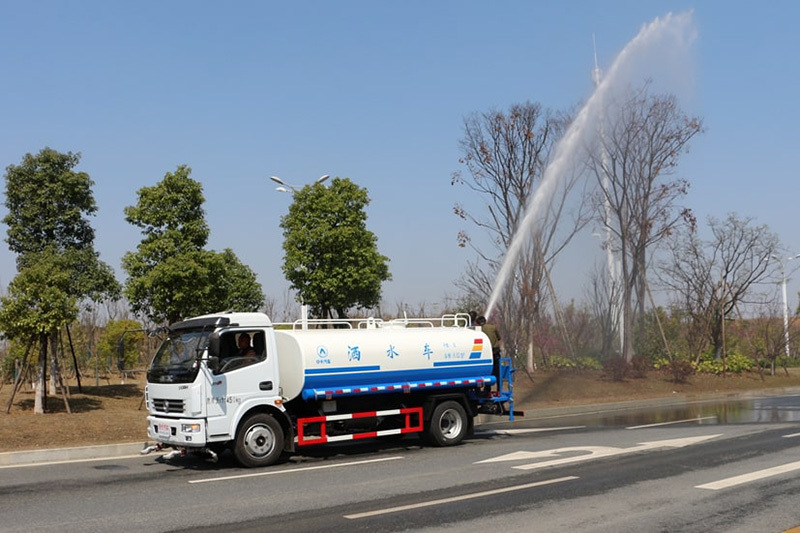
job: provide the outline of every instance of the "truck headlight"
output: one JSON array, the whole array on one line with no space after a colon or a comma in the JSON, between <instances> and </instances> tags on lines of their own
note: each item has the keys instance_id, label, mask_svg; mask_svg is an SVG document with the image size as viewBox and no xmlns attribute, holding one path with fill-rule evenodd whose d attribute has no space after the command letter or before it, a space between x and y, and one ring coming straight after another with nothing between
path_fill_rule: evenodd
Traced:
<instances>
[{"instance_id":1,"label":"truck headlight","mask_svg":"<svg viewBox=\"0 0 800 533\"><path fill-rule=\"evenodd\" d=\"M198 423L192 423L190 424L182 424L181 427L181 432L184 433L199 433L201 430L201 425Z\"/></svg>"}]
</instances>

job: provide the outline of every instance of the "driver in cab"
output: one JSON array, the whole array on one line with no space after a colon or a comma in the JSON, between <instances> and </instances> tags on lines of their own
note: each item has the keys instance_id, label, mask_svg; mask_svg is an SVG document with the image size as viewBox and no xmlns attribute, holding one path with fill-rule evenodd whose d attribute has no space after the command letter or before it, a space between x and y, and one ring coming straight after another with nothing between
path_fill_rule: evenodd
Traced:
<instances>
[{"instance_id":1,"label":"driver in cab","mask_svg":"<svg viewBox=\"0 0 800 533\"><path fill-rule=\"evenodd\" d=\"M256 353L251 344L251 336L247 333L242 333L239 337L237 343L238 347L238 351L236 356L243 357L255 357Z\"/></svg>"},{"instance_id":2,"label":"driver in cab","mask_svg":"<svg viewBox=\"0 0 800 533\"><path fill-rule=\"evenodd\" d=\"M244 367L258 362L256 351L251 345L251 336L247 333L241 333L236 342L236 350L231 352L229 356L224 359L216 373L224 373Z\"/></svg>"}]
</instances>

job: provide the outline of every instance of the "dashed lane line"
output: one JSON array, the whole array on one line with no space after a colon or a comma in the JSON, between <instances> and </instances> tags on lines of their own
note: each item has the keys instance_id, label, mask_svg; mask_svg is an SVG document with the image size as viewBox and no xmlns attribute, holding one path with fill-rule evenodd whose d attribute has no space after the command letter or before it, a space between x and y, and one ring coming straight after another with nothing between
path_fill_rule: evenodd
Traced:
<instances>
[{"instance_id":1,"label":"dashed lane line","mask_svg":"<svg viewBox=\"0 0 800 533\"><path fill-rule=\"evenodd\" d=\"M422 502L360 513L344 515L344 518L351 519L358 519L404 511L446 504L515 491L578 479L575 475L565 477L496 489L436 500Z\"/></svg>"},{"instance_id":2,"label":"dashed lane line","mask_svg":"<svg viewBox=\"0 0 800 533\"><path fill-rule=\"evenodd\" d=\"M732 477L709 483L696 486L695 488L713 490L719 490L732 487L770 477L797 470L800 470L800 461L774 467Z\"/></svg>"},{"instance_id":3,"label":"dashed lane line","mask_svg":"<svg viewBox=\"0 0 800 533\"><path fill-rule=\"evenodd\" d=\"M679 424L691 422L697 422L705 420L716 419L716 416L709 416L707 417L700 417L689 419L674 421L633 426L625 427L629 430L648 428L662 426Z\"/></svg>"},{"instance_id":4,"label":"dashed lane line","mask_svg":"<svg viewBox=\"0 0 800 533\"><path fill-rule=\"evenodd\" d=\"M309 471L345 467L403 459L405 457L399 456L388 457L376 459L330 464L320 465L283 470L277 470L262 472L238 475L211 478L192 480L187 482L193 484L213 482L273 475L280 475L291 474Z\"/></svg>"},{"instance_id":5,"label":"dashed lane line","mask_svg":"<svg viewBox=\"0 0 800 533\"><path fill-rule=\"evenodd\" d=\"M532 433L548 432L568 430L579 429L583 429L587 426L565 426L557 427L535 428L502 429L495 429L476 431L476 433L500 434L501 435L516 435Z\"/></svg>"}]
</instances>

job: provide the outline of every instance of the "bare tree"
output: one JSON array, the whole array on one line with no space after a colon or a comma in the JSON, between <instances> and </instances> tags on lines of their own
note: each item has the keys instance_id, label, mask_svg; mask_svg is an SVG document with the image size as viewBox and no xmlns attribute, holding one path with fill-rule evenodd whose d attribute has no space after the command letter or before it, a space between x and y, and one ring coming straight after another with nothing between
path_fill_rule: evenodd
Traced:
<instances>
[{"instance_id":1,"label":"bare tree","mask_svg":"<svg viewBox=\"0 0 800 533\"><path fill-rule=\"evenodd\" d=\"M707 256L705 246L693 231L675 233L669 243L670 257L665 260L659 273L661 285L668 289L673 301L672 306L679 311L684 318L683 335L690 358L698 362L710 339L711 323L714 319L712 310L715 303L717 284L711 258Z\"/></svg>"},{"instance_id":2,"label":"bare tree","mask_svg":"<svg viewBox=\"0 0 800 533\"><path fill-rule=\"evenodd\" d=\"M614 343L615 337L614 332L618 331L619 314L615 312L615 302L619 301L619 283L611 278L607 269L596 266L590 276L590 280L585 292L586 299L599 331L600 349L599 354L604 355L614 353Z\"/></svg>"},{"instance_id":3,"label":"bare tree","mask_svg":"<svg viewBox=\"0 0 800 533\"><path fill-rule=\"evenodd\" d=\"M690 210L678 206L678 200L687 194L689 183L684 179L668 179L674 173L681 154L687 150L689 141L702 130L701 121L697 118L686 116L679 108L675 97L670 95L650 95L648 82L641 89L628 91L623 99L614 101L607 109L594 145L589 151L589 168L600 186L595 205L598 219L612 236L606 246L611 246L619 258L622 301L623 356L630 361L633 355L633 337L634 307L639 317L643 317L647 299L646 286L648 254L681 223L695 224Z\"/></svg>"},{"instance_id":4,"label":"bare tree","mask_svg":"<svg viewBox=\"0 0 800 533\"><path fill-rule=\"evenodd\" d=\"M770 366L770 373L774 376L779 358L784 355L785 344L783 322L778 317L782 316L781 305L777 297L773 297L764 301L763 305L758 306L755 317L746 323L744 336L750 345L752 354L756 361L765 360Z\"/></svg>"},{"instance_id":5,"label":"bare tree","mask_svg":"<svg viewBox=\"0 0 800 533\"><path fill-rule=\"evenodd\" d=\"M689 235L675 234L670 240L671 257L661 268L661 281L672 293L691 318L691 325L695 333L705 331L718 359L724 358L724 324L738 309L763 302L754 292L756 286L775 277L777 267L771 256L779 249L778 237L764 225L754 226L751 218L741 218L732 213L723 221L709 217L712 239L703 242L694 232Z\"/></svg>"},{"instance_id":6,"label":"bare tree","mask_svg":"<svg viewBox=\"0 0 800 533\"><path fill-rule=\"evenodd\" d=\"M466 176L459 171L453 174L452 183L465 185L482 199L483 207L471 211L458 204L454 209L456 214L486 233L490 239L490 250L474 245L471 236L465 231L458 233L459 245L476 250L478 259L469 263L465 275L457 284L471 299L487 303L505 254L524 216L527 205L543 175L553 149L569 122L568 116L543 110L538 103L512 105L507 112L491 111L469 116L464 123L464 136L460 142L463 157L459 161L467 168ZM567 200L577 181L577 175L561 181L561 189L554 194L537 232L520 254L511 282L506 285L496 318L508 353L527 353L527 369L533 371L533 337L546 301L544 287L547 267L575 234L586 222L581 203L572 214L571 226L565 231L559 231L559 222L566 217Z\"/></svg>"}]
</instances>

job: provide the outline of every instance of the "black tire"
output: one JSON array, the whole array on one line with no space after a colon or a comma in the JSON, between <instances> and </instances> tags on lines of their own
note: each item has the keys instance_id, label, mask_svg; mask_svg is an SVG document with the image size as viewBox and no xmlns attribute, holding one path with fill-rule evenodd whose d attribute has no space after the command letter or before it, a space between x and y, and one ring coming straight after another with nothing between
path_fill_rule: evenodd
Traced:
<instances>
[{"instance_id":1,"label":"black tire","mask_svg":"<svg viewBox=\"0 0 800 533\"><path fill-rule=\"evenodd\" d=\"M284 444L284 434L283 429L279 422L269 414L254 414L246 419L242 424L237 434L233 450L235 458L243 467L258 467L270 465L277 461L282 452Z\"/></svg>"},{"instance_id":2,"label":"black tire","mask_svg":"<svg viewBox=\"0 0 800 533\"><path fill-rule=\"evenodd\" d=\"M228 448L229 442L215 442L213 443L206 443L206 447L215 453L220 454L224 452Z\"/></svg>"},{"instance_id":3,"label":"black tire","mask_svg":"<svg viewBox=\"0 0 800 533\"><path fill-rule=\"evenodd\" d=\"M468 430L468 420L466 412L463 406L456 401L445 401L436 406L433 412L428 429L428 439L434 444L440 446L450 446L458 444L462 441Z\"/></svg>"}]
</instances>

